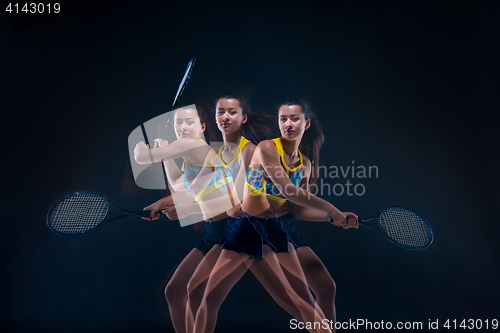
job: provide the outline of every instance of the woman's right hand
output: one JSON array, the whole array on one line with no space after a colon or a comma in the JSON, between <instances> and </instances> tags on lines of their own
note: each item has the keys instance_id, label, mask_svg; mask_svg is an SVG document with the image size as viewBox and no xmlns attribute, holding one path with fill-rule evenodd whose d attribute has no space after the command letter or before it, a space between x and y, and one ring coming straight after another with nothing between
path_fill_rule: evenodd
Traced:
<instances>
[{"instance_id":1,"label":"woman's right hand","mask_svg":"<svg viewBox=\"0 0 500 333\"><path fill-rule=\"evenodd\" d=\"M330 223L339 227L341 227L345 229L353 228L357 229L359 227L358 216L355 214L351 212L342 212L340 213L331 215L332 219Z\"/></svg>"},{"instance_id":2,"label":"woman's right hand","mask_svg":"<svg viewBox=\"0 0 500 333\"><path fill-rule=\"evenodd\" d=\"M159 212L161 209L160 204L159 205L158 202L156 202L144 208L143 210L148 210L151 212L149 217L142 217L143 219L151 221L154 220L159 219L161 215Z\"/></svg>"},{"instance_id":3,"label":"woman's right hand","mask_svg":"<svg viewBox=\"0 0 500 333\"><path fill-rule=\"evenodd\" d=\"M143 219L151 221L160 218L161 214L160 211L167 208L169 205L173 205L173 199L171 195L169 195L144 208L144 210L150 210L151 212L150 216L148 217L143 217Z\"/></svg>"}]
</instances>

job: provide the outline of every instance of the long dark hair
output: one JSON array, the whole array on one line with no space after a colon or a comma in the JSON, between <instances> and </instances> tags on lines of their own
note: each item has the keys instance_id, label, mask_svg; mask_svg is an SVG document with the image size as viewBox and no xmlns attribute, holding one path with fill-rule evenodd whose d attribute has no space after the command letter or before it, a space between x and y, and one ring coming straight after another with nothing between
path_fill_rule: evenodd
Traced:
<instances>
[{"instance_id":1,"label":"long dark hair","mask_svg":"<svg viewBox=\"0 0 500 333\"><path fill-rule=\"evenodd\" d=\"M256 145L260 144L260 141L272 139L272 138L276 137L276 131L271 128L270 124L276 124L276 117L272 115L264 113L254 113L251 109L247 99L235 92L228 92L223 94L215 100L215 106L220 99L233 99L238 100L242 109L243 115L247 115L247 121L242 126L242 135Z\"/></svg>"},{"instance_id":2,"label":"long dark hair","mask_svg":"<svg viewBox=\"0 0 500 333\"><path fill-rule=\"evenodd\" d=\"M278 106L278 110L283 105L289 106L294 105L301 107L306 120L310 120L310 127L305 131L299 146L300 151L311 160L312 166L312 170L310 184L316 184L317 179L319 164L320 149L324 141L324 134L308 102L299 98L289 98L284 101Z\"/></svg>"}]
</instances>

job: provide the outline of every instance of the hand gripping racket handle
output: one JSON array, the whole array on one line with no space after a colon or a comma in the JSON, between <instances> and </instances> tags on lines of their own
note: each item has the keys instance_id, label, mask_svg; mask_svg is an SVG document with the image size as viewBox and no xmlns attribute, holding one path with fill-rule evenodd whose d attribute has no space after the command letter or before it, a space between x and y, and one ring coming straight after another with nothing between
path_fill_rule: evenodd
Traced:
<instances>
[{"instance_id":1,"label":"hand gripping racket handle","mask_svg":"<svg viewBox=\"0 0 500 333\"><path fill-rule=\"evenodd\" d=\"M151 214L151 210L144 210L140 211L134 212L134 214L143 217L149 217ZM163 210L159 210L155 213L158 214L160 214L160 219L163 216L162 211Z\"/></svg>"}]
</instances>

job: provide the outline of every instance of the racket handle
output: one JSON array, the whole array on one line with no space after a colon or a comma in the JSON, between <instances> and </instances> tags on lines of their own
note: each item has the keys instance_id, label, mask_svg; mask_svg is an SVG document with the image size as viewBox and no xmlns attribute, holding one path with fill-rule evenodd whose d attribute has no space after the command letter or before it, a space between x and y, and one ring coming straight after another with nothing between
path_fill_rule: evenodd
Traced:
<instances>
[{"instance_id":1,"label":"racket handle","mask_svg":"<svg viewBox=\"0 0 500 333\"><path fill-rule=\"evenodd\" d=\"M138 215L142 217L149 217L151 215L151 211L149 210L145 210L138 212ZM155 213L158 214L160 214L160 218L161 217L163 216L162 211L163 210L159 210Z\"/></svg>"},{"instance_id":2,"label":"racket handle","mask_svg":"<svg viewBox=\"0 0 500 333\"><path fill-rule=\"evenodd\" d=\"M149 210L145 210L141 211L139 215L142 217L149 217L151 215L151 211Z\"/></svg>"}]
</instances>

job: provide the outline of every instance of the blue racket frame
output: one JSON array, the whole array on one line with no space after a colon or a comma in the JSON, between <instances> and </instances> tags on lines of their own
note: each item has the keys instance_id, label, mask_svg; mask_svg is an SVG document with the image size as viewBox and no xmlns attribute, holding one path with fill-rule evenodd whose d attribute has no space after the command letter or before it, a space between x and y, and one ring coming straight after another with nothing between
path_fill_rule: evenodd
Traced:
<instances>
[{"instance_id":1,"label":"blue racket frame","mask_svg":"<svg viewBox=\"0 0 500 333\"><path fill-rule=\"evenodd\" d=\"M146 217L150 216L151 212L150 210L133 211L127 210L122 209L113 204L108 198L101 194L91 191L78 191L62 198L52 205L47 214L46 218L46 222L49 229L56 234L61 236L70 237L78 236L92 231L104 223L108 223L121 218L132 216ZM100 222L96 223L96 225L90 228L78 233L64 233L60 232L53 228L51 223L50 218L55 208L59 206L62 202L72 197L76 197L80 195L84 195L89 194L100 198L104 200L107 204L106 212ZM110 210L109 211L110 206L122 213L113 217L108 217Z\"/></svg>"},{"instance_id":2,"label":"blue racket frame","mask_svg":"<svg viewBox=\"0 0 500 333\"><path fill-rule=\"evenodd\" d=\"M376 232L381 235L389 241L397 246L406 250L412 251L416 251L423 250L427 248L432 244L434 239L434 235L431 227L429 223L423 216L412 210L405 207L397 206L393 206L382 210L374 216L370 218L359 220L359 225ZM414 214L421 219L424 225L429 233L429 243L422 247L411 247L400 243L387 235L382 226L379 219L382 214L387 211L392 209L400 209L408 211ZM376 219L377 221L377 228L367 223Z\"/></svg>"}]
</instances>

